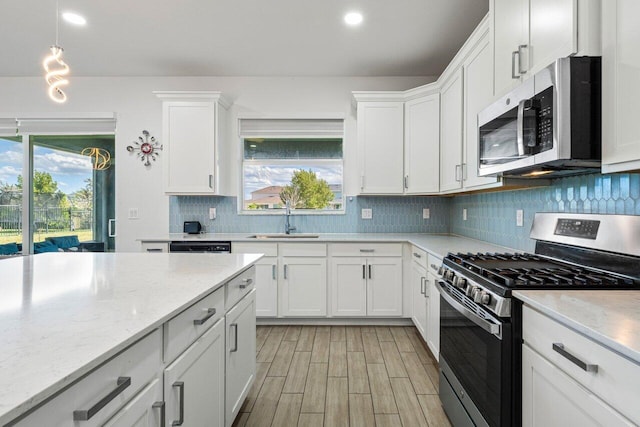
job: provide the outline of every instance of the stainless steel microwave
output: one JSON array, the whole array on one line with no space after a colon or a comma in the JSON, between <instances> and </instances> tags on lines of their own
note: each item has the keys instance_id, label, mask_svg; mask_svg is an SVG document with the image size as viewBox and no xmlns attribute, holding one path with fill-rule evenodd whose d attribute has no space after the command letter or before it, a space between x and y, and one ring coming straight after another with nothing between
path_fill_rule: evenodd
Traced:
<instances>
[{"instance_id":1,"label":"stainless steel microwave","mask_svg":"<svg viewBox=\"0 0 640 427\"><path fill-rule=\"evenodd\" d=\"M559 59L527 80L478 114L479 143L478 153L479 176L493 175L531 177L555 175L562 176L592 172L601 165L601 57L570 57Z\"/></svg>"}]
</instances>

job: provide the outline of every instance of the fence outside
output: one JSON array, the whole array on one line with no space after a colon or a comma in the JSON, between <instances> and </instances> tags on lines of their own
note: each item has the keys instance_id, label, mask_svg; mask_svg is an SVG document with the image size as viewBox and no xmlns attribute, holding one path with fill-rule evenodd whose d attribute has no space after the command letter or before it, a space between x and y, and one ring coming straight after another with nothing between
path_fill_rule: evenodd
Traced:
<instances>
[{"instance_id":1,"label":"fence outside","mask_svg":"<svg viewBox=\"0 0 640 427\"><path fill-rule=\"evenodd\" d=\"M41 207L33 209L33 219L34 231L50 232L51 231L60 231L91 230L93 222L93 213L91 209L81 209L54 207ZM22 232L22 205L0 205L0 233L4 235L20 235Z\"/></svg>"}]
</instances>

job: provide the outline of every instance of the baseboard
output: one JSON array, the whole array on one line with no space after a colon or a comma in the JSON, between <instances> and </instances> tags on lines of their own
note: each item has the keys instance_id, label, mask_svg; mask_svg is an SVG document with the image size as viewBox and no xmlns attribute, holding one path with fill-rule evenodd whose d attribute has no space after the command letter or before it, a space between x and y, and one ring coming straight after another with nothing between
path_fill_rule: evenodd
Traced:
<instances>
[{"instance_id":1,"label":"baseboard","mask_svg":"<svg viewBox=\"0 0 640 427\"><path fill-rule=\"evenodd\" d=\"M361 325L368 326L412 326L414 322L409 318L275 318L260 317L256 318L256 325L348 325L357 326Z\"/></svg>"}]
</instances>

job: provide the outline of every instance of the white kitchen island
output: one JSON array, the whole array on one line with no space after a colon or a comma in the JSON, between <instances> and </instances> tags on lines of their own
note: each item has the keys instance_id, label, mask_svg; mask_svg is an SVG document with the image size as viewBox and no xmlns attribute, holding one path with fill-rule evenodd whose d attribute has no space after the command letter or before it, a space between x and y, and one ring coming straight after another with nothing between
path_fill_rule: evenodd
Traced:
<instances>
[{"instance_id":1,"label":"white kitchen island","mask_svg":"<svg viewBox=\"0 0 640 427\"><path fill-rule=\"evenodd\" d=\"M0 425L4 425L38 406L100 366L139 341L146 340L154 333L158 338L155 342L166 340L161 333L163 325L218 289L251 267L262 255L102 253L50 253L2 260L0 266ZM223 316L227 289L214 292L222 295ZM164 351L161 347L155 350L160 356Z\"/></svg>"}]
</instances>

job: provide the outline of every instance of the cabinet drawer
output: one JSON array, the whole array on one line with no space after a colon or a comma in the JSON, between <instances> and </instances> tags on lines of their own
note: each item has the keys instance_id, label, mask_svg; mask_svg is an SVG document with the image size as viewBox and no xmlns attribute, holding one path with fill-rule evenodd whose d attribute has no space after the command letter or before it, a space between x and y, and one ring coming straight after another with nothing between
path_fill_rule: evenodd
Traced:
<instances>
[{"instance_id":1,"label":"cabinet drawer","mask_svg":"<svg viewBox=\"0 0 640 427\"><path fill-rule=\"evenodd\" d=\"M85 426L89 427L101 425L113 415L120 408L127 403L141 390L155 378L159 378L162 368L162 336L160 330L156 330L132 345L70 386L14 425L27 427L34 426ZM86 411L97 408L96 404L118 388L123 389L87 420L74 422L74 411ZM118 382L121 377L129 380Z\"/></svg>"},{"instance_id":2,"label":"cabinet drawer","mask_svg":"<svg viewBox=\"0 0 640 427\"><path fill-rule=\"evenodd\" d=\"M225 295L224 286L215 291L194 304L165 323L164 327L165 345L164 362L169 363L172 361L219 319L224 316L225 311L224 306L224 299Z\"/></svg>"},{"instance_id":3,"label":"cabinet drawer","mask_svg":"<svg viewBox=\"0 0 640 427\"><path fill-rule=\"evenodd\" d=\"M426 269L428 264L428 257L427 252L415 246L411 246L411 259L418 265Z\"/></svg>"},{"instance_id":4,"label":"cabinet drawer","mask_svg":"<svg viewBox=\"0 0 640 427\"><path fill-rule=\"evenodd\" d=\"M438 276L438 270L442 263L442 259L431 254L428 254L428 270L434 274L434 275Z\"/></svg>"},{"instance_id":5,"label":"cabinet drawer","mask_svg":"<svg viewBox=\"0 0 640 427\"><path fill-rule=\"evenodd\" d=\"M237 303L241 299L253 289L255 288L255 266L253 266L231 279L225 286L225 311L227 311Z\"/></svg>"},{"instance_id":6,"label":"cabinet drawer","mask_svg":"<svg viewBox=\"0 0 640 427\"><path fill-rule=\"evenodd\" d=\"M526 306L523 309L523 338L525 343L563 371L591 392L596 395L636 423L640 423L640 408L637 404L637 388L640 383L640 366L619 355L599 344ZM587 371L572 362L568 356L564 356L554 349L554 344L560 344L570 355L587 364L597 365L597 372Z\"/></svg>"},{"instance_id":7,"label":"cabinet drawer","mask_svg":"<svg viewBox=\"0 0 640 427\"><path fill-rule=\"evenodd\" d=\"M254 253L262 253L266 256L272 256L274 257L278 255L278 250L277 243L273 243L233 242L232 247L232 252L241 254Z\"/></svg>"},{"instance_id":8,"label":"cabinet drawer","mask_svg":"<svg viewBox=\"0 0 640 427\"><path fill-rule=\"evenodd\" d=\"M279 245L279 251L281 256L290 257L298 257L321 256L327 256L327 244L311 243L283 243Z\"/></svg>"},{"instance_id":9,"label":"cabinet drawer","mask_svg":"<svg viewBox=\"0 0 640 427\"><path fill-rule=\"evenodd\" d=\"M365 257L388 256L402 256L402 243L341 243L330 245L330 251L332 256L352 256Z\"/></svg>"}]
</instances>

